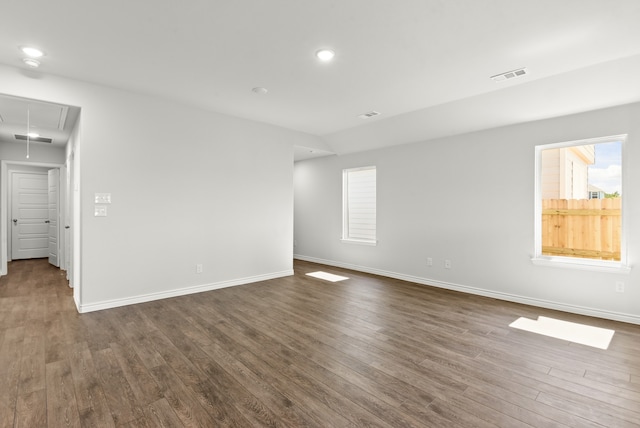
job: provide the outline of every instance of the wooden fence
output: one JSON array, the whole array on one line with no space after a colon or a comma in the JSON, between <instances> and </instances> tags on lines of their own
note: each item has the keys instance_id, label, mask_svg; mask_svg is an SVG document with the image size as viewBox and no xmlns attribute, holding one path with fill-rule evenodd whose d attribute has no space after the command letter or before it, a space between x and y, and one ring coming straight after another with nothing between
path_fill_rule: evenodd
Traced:
<instances>
[{"instance_id":1,"label":"wooden fence","mask_svg":"<svg viewBox=\"0 0 640 428\"><path fill-rule=\"evenodd\" d=\"M542 254L608 260L620 260L621 236L621 198L578 200L550 199L542 201Z\"/></svg>"}]
</instances>

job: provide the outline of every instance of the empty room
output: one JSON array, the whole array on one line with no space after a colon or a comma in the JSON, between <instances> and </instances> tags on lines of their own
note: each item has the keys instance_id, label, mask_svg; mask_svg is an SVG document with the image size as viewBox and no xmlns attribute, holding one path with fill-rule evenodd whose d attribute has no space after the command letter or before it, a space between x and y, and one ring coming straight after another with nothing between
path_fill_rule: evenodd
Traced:
<instances>
[{"instance_id":1,"label":"empty room","mask_svg":"<svg viewBox=\"0 0 640 428\"><path fill-rule=\"evenodd\" d=\"M251 427L640 427L640 202L640 3L636 0L515 0L296 1L91 1L2 1L0 35L0 427Z\"/></svg>"}]
</instances>

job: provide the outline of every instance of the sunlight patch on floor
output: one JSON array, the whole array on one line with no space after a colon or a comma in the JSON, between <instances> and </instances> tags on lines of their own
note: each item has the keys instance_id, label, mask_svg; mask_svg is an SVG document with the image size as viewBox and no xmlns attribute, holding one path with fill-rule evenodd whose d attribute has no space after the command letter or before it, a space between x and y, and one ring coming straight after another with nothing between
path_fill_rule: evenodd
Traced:
<instances>
[{"instance_id":1,"label":"sunlight patch on floor","mask_svg":"<svg viewBox=\"0 0 640 428\"><path fill-rule=\"evenodd\" d=\"M615 332L614 330L605 329L582 324L569 322L541 316L536 320L521 317L509 325L510 327L548 336L581 344L601 349L607 349Z\"/></svg>"},{"instance_id":2,"label":"sunlight patch on floor","mask_svg":"<svg viewBox=\"0 0 640 428\"><path fill-rule=\"evenodd\" d=\"M306 275L325 280L332 282L337 282L349 279L348 277L341 276L328 273L321 271L316 271L318 272L307 273Z\"/></svg>"}]
</instances>

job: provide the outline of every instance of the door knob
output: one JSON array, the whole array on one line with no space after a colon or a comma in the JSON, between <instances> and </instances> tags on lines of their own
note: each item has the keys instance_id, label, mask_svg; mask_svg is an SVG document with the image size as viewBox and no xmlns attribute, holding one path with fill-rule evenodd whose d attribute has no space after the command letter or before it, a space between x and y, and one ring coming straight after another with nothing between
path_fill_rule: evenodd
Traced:
<instances>
[{"instance_id":1,"label":"door knob","mask_svg":"<svg viewBox=\"0 0 640 428\"><path fill-rule=\"evenodd\" d=\"M17 224L18 219L17 221L17 219L14 219L12 220L14 224Z\"/></svg>"},{"instance_id":2,"label":"door knob","mask_svg":"<svg viewBox=\"0 0 640 428\"><path fill-rule=\"evenodd\" d=\"M48 224L49 223L51 222L48 220L43 221Z\"/></svg>"}]
</instances>

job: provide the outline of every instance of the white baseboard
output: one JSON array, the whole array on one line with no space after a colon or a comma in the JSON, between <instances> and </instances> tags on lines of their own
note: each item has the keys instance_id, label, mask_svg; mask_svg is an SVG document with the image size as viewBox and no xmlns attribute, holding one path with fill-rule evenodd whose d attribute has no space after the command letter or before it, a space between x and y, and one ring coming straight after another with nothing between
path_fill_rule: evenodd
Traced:
<instances>
[{"instance_id":1,"label":"white baseboard","mask_svg":"<svg viewBox=\"0 0 640 428\"><path fill-rule=\"evenodd\" d=\"M80 304L76 302L78 312L85 313L146 302L192 294L224 288L234 286L241 285L283 277L294 275L294 270L287 270L285 271L243 278L189 287L142 295L87 304Z\"/></svg>"},{"instance_id":2,"label":"white baseboard","mask_svg":"<svg viewBox=\"0 0 640 428\"><path fill-rule=\"evenodd\" d=\"M322 259L295 254L294 259L311 262L348 269L392 278L429 286L431 286L507 301L583 315L635 324L640 324L640 316L574 305L567 304L512 294L488 290L464 285L451 283L419 277L352 264Z\"/></svg>"}]
</instances>

